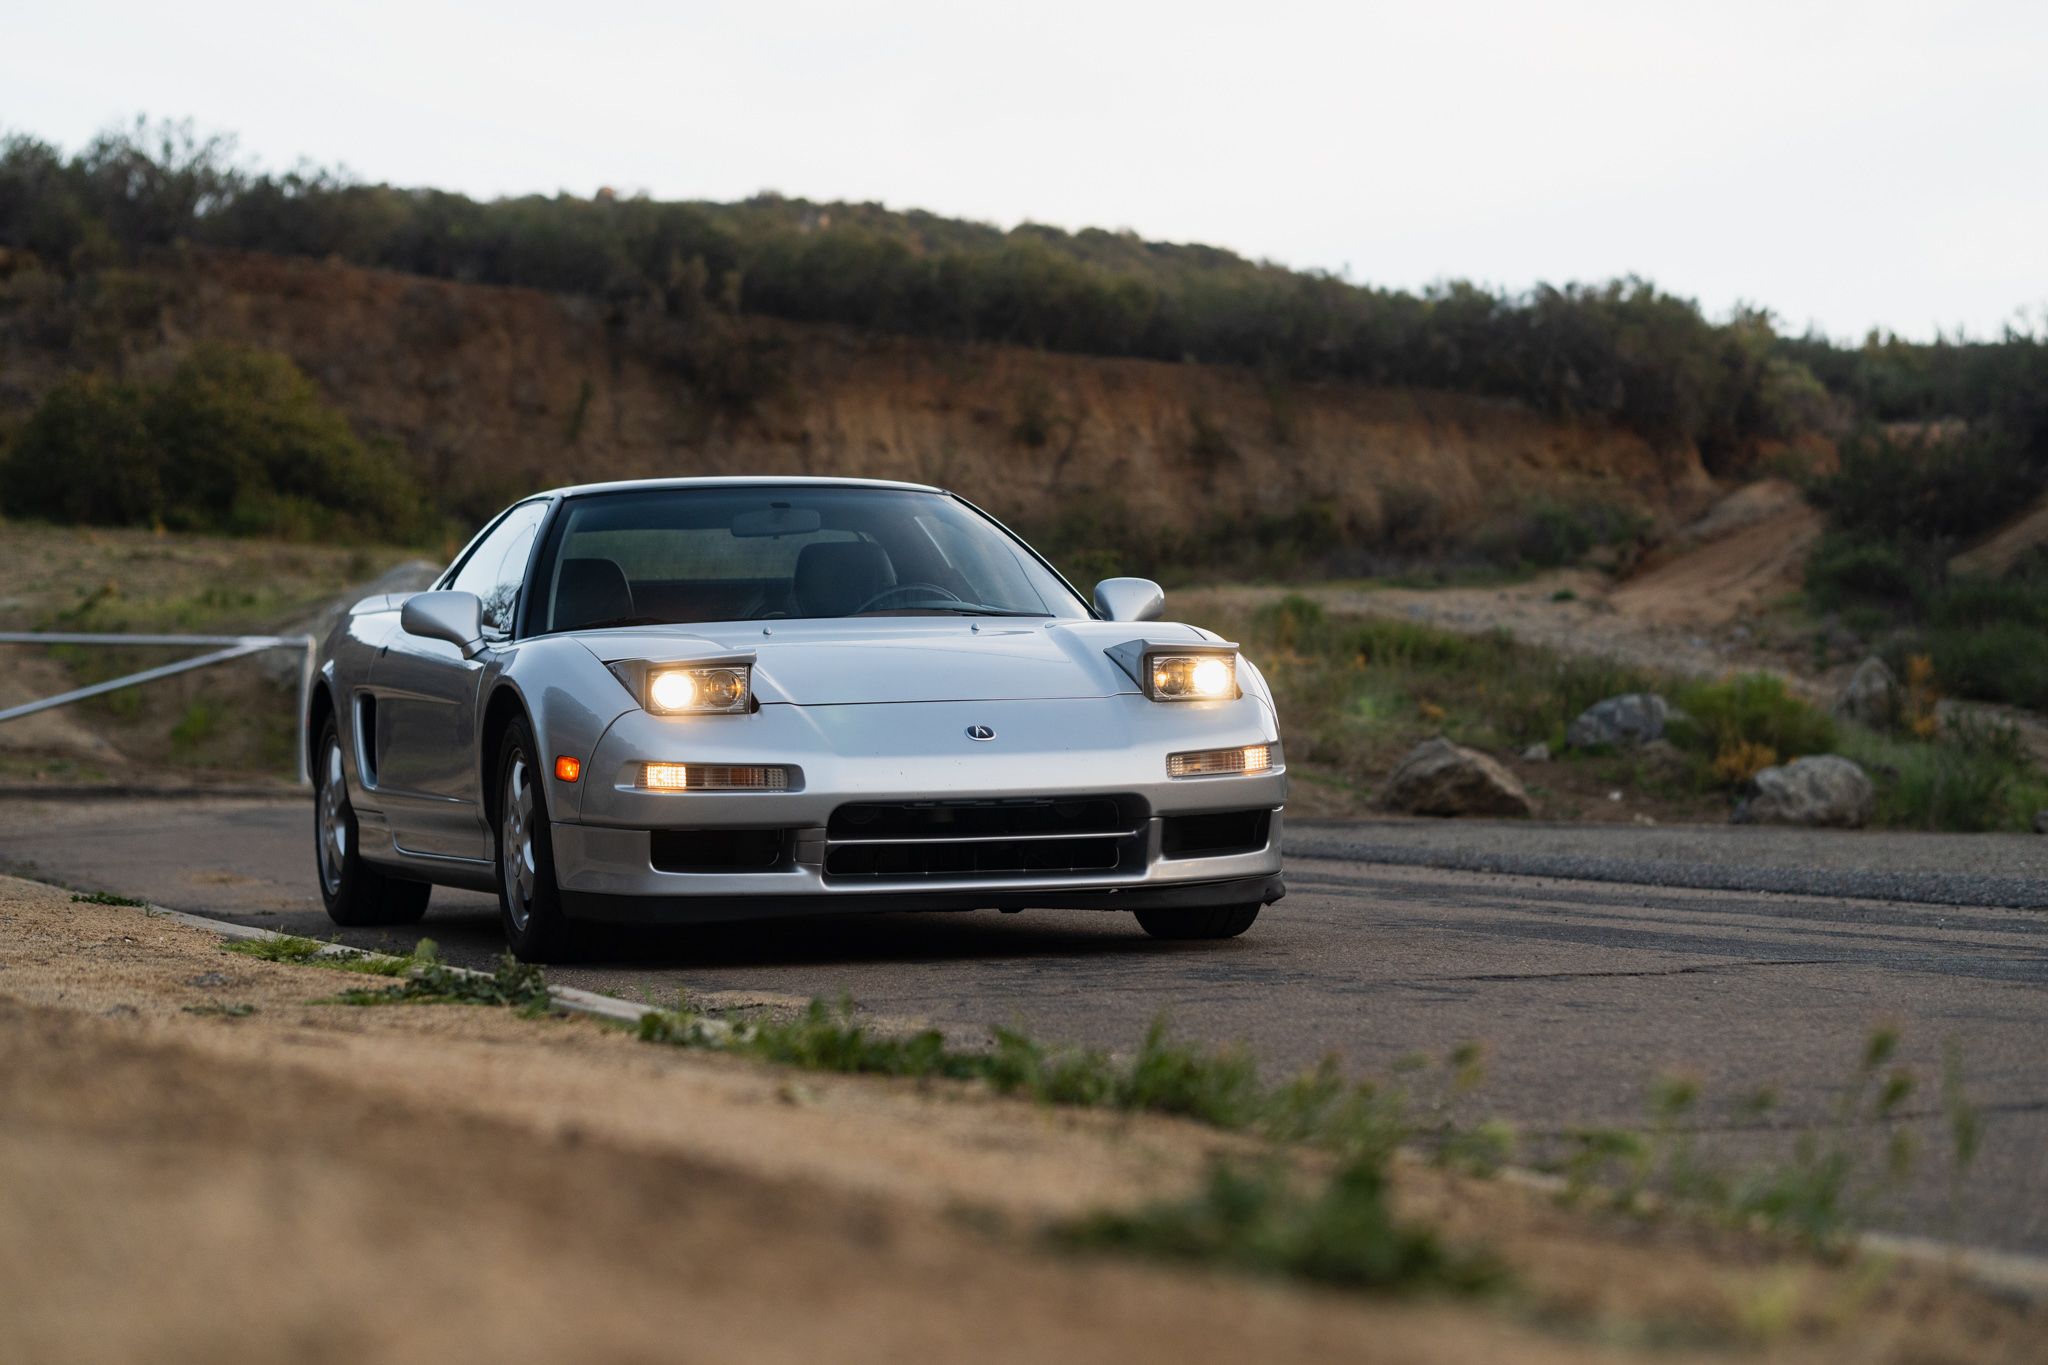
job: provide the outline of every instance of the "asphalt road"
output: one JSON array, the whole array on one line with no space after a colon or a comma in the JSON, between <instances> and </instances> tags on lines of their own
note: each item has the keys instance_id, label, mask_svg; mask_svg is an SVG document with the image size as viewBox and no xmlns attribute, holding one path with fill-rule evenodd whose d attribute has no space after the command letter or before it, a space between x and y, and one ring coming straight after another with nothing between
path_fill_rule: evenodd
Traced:
<instances>
[{"instance_id":1,"label":"asphalt road","mask_svg":"<svg viewBox=\"0 0 2048 1365\"><path fill-rule=\"evenodd\" d=\"M1477 1039L1487 1047L1487 1080L1461 1113L1505 1117L1538 1142L1576 1126L1643 1125L1646 1089L1662 1074L1699 1079L1705 1140L1734 1162L1783 1158L1800 1130L1825 1126L1872 1028L1896 1024L1920 1087L1902 1113L1924 1149L1913 1179L1877 1216L1881 1226L2048 1254L2048 910L2041 851L2048 841L1984 836L1831 836L1782 831L1388 823L1303 826L1290 841L1289 895L1240 941L1187 945L1152 943L1125 916L1075 912L867 917L669 932L613 944L601 960L552 972L554 980L665 1004L682 988L715 1004L850 996L882 1017L931 1021L966 1039L1006 1023L1054 1040L1127 1048L1162 1010L1182 1035L1249 1046L1272 1075L1336 1054L1359 1075L1386 1075L1400 1059ZM39 801L0 799L0 867L321 938L334 935L313 892L309 805L294 801ZM440 890L417 931L342 933L360 947L402 947L424 933L455 961L487 967L501 948L491 899ZM1953 1210L1938 1078L1945 1044L1960 1047L1969 1093L1986 1118L1985 1146ZM1780 1103L1761 1119L1744 1113L1740 1101L1769 1085Z\"/></svg>"}]
</instances>

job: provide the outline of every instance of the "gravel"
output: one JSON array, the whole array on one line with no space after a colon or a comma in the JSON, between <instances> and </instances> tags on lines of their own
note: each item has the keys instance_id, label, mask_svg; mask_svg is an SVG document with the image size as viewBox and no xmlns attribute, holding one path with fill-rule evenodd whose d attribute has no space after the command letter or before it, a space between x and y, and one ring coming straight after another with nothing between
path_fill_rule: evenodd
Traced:
<instances>
[{"instance_id":1,"label":"gravel","mask_svg":"<svg viewBox=\"0 0 2048 1365\"><path fill-rule=\"evenodd\" d=\"M1967 835L1828 831L1716 826L1569 825L1462 821L1290 821L1284 843L1290 857L1341 859L1469 872L1741 892L1781 893L1951 906L2048 909L2048 841L2034 835Z\"/></svg>"}]
</instances>

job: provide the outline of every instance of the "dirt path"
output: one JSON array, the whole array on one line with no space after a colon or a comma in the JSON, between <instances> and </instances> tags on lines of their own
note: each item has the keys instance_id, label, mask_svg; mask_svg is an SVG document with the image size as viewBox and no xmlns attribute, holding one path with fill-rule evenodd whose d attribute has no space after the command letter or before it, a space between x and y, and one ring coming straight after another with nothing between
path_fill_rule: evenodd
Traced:
<instances>
[{"instance_id":1,"label":"dirt path","mask_svg":"<svg viewBox=\"0 0 2048 1365\"><path fill-rule=\"evenodd\" d=\"M27 1361L511 1360L1221 1360L1551 1361L1609 1358L1632 1342L1671 1362L1750 1343L1786 1360L2025 1360L2048 1324L2043 1308L2014 1308L1921 1271L1874 1280L1677 1223L1645 1224L1564 1211L1519 1187L1401 1166L1402 1210L1510 1258L1518 1290L1481 1303L1365 1298L1046 1252L1034 1230L1083 1208L1183 1188L1211 1155L1242 1143L1181 1122L1042 1109L963 1089L794 1073L645 1044L591 1024L451 1006L356 1008L319 1002L356 978L225 955L207 933L0 878L0 1358Z\"/></svg>"}]
</instances>

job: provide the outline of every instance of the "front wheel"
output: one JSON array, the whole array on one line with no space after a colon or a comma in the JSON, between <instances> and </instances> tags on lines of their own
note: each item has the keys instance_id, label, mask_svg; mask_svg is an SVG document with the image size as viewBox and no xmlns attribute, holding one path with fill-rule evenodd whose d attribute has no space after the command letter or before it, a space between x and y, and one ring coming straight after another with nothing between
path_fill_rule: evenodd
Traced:
<instances>
[{"instance_id":1,"label":"front wheel","mask_svg":"<svg viewBox=\"0 0 2048 1365\"><path fill-rule=\"evenodd\" d=\"M425 913L431 893L430 884L390 877L364 861L360 855L358 822L349 799L337 722L330 716L323 725L317 745L315 820L316 862L324 907L333 923L347 927L411 924Z\"/></svg>"},{"instance_id":2,"label":"front wheel","mask_svg":"<svg viewBox=\"0 0 2048 1365\"><path fill-rule=\"evenodd\" d=\"M573 951L572 928L562 910L552 854L551 831L544 783L530 726L523 717L513 720L501 742L497 766L497 859L502 928L513 956L525 963L547 963L567 960Z\"/></svg>"},{"instance_id":3,"label":"front wheel","mask_svg":"<svg viewBox=\"0 0 2048 1365\"><path fill-rule=\"evenodd\" d=\"M1236 937L1244 933L1256 920L1262 907L1258 902L1247 905L1184 909L1140 910L1135 912L1139 924L1150 937L1166 940L1216 940Z\"/></svg>"}]
</instances>

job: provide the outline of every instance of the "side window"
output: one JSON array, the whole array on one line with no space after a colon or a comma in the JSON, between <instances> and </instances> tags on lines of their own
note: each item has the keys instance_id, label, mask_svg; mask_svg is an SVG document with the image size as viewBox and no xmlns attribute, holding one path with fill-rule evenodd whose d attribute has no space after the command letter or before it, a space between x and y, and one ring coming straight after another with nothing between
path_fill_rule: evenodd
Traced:
<instances>
[{"instance_id":1,"label":"side window","mask_svg":"<svg viewBox=\"0 0 2048 1365\"><path fill-rule=\"evenodd\" d=\"M473 592L481 601L485 637L502 640L511 633L518 596L536 534L547 511L547 502L530 502L514 508L476 548L448 586L452 590Z\"/></svg>"}]
</instances>

